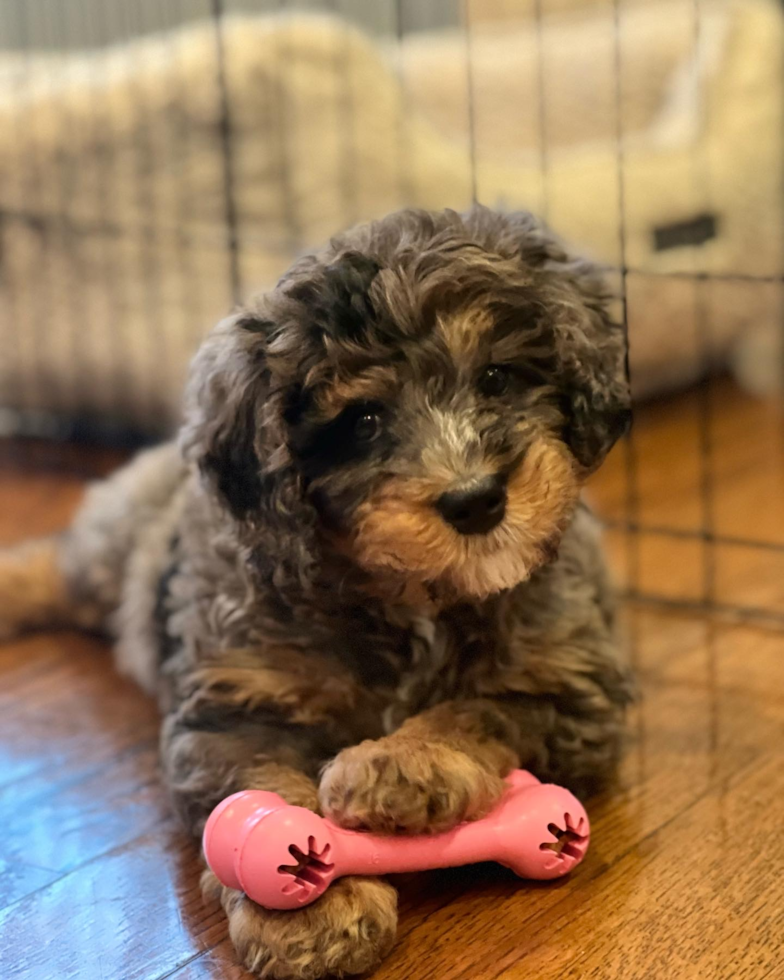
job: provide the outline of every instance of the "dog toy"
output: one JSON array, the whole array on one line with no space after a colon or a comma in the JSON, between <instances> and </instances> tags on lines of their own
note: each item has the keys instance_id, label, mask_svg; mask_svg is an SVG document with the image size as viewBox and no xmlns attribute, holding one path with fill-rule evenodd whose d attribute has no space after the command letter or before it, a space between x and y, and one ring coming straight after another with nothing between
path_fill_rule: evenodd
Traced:
<instances>
[{"instance_id":1,"label":"dog toy","mask_svg":"<svg viewBox=\"0 0 784 980\"><path fill-rule=\"evenodd\" d=\"M223 800L212 812L203 831L203 849L208 864L223 885L244 891L255 903L271 909L293 909L314 902L338 876L408 872L495 860L524 878L553 879L568 873L586 854L590 833L588 818L580 802L563 787L541 783L529 773L519 769L508 776L508 789L494 810L485 817L439 834L407 837L385 836L344 829L304 808L289 805L276 793L250 790L236 793Z\"/></svg>"}]
</instances>

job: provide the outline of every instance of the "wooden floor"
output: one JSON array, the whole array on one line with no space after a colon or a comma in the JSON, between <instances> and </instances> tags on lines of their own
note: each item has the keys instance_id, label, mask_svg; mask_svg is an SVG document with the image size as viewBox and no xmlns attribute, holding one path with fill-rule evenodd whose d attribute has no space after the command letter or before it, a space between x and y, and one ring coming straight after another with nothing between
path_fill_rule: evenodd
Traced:
<instances>
[{"instance_id":1,"label":"wooden floor","mask_svg":"<svg viewBox=\"0 0 784 980\"><path fill-rule=\"evenodd\" d=\"M590 804L594 842L585 863L566 882L527 884L494 866L408 876L401 882L400 939L377 980L496 980L500 978L657 980L770 980L784 976L784 633L748 625L712 624L700 616L638 608L628 610L628 629L644 695L632 719L633 737L618 791ZM115 676L102 642L68 633L28 638L0 648L0 978L34 980L237 980L247 975L235 965L221 912L199 895L197 849L178 832L157 776L155 707L129 683ZM116 458L4 446L0 462L0 544L62 528L79 499L84 480L112 468ZM647 506L665 508L668 520L695 520L693 496L672 473L674 453L684 440L685 413L657 412L641 425L650 477L660 488ZM769 471L749 463L747 446L729 472L736 500L765 498ZM675 540L642 557L644 570L671 587L687 574ZM605 509L622 498L621 467L612 463L593 494ZM776 598L783 586L760 578L749 601ZM752 532L775 521L758 509ZM781 519L782 493L765 503ZM746 433L770 440L764 421Z\"/></svg>"}]
</instances>

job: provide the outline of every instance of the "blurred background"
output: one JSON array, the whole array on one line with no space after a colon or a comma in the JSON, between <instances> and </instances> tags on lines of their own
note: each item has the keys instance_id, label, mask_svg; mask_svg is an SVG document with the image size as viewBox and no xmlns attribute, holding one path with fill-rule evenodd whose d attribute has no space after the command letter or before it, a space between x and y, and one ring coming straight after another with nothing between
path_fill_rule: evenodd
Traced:
<instances>
[{"instance_id":1,"label":"blurred background","mask_svg":"<svg viewBox=\"0 0 784 980\"><path fill-rule=\"evenodd\" d=\"M784 9L778 0L210 0L0 0L0 435L129 446L163 437L176 427L186 364L204 333L236 303L273 283L295 255L346 225L407 205L464 208L475 199L491 206L532 209L580 249L607 264L628 333L637 424L590 487L593 501L605 521L619 581L630 596L667 605L704 608L784 625L784 470L782 412L784 349Z\"/></svg>"}]
</instances>

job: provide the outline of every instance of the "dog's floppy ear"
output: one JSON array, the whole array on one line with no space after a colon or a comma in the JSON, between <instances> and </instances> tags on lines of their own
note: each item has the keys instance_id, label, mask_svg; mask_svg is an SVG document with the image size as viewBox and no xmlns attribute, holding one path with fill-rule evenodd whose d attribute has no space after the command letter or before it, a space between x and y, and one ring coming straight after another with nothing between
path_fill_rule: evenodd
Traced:
<instances>
[{"instance_id":1,"label":"dog's floppy ear","mask_svg":"<svg viewBox=\"0 0 784 980\"><path fill-rule=\"evenodd\" d=\"M505 251L512 245L527 267L553 273L549 286L553 303L562 309L563 315L556 324L555 342L560 363L560 386L563 392L565 413L567 418L565 438L576 459L589 472L598 467L619 437L627 431L631 420L631 400L628 378L626 337L622 326L614 321L610 313L611 296L601 269L592 262L572 256L548 230L529 213L520 212L506 216L500 235Z\"/></svg>"},{"instance_id":2,"label":"dog's floppy ear","mask_svg":"<svg viewBox=\"0 0 784 980\"><path fill-rule=\"evenodd\" d=\"M185 422L180 434L180 445L186 457L196 463L206 480L213 486L222 502L235 518L243 520L260 504L262 493L261 461L257 445L261 411L268 388L269 380L265 357L265 339L261 330L248 315L238 314L222 320L204 342L193 360L186 395Z\"/></svg>"},{"instance_id":3,"label":"dog's floppy ear","mask_svg":"<svg viewBox=\"0 0 784 980\"><path fill-rule=\"evenodd\" d=\"M276 324L253 313L239 313L220 322L205 341L193 361L186 396L185 420L180 435L180 445L186 458L196 464L206 484L240 525L244 540L251 548L257 570L279 588L308 581L315 565L315 510L303 493L301 480L286 450L283 419L284 391L273 391L266 350Z\"/></svg>"},{"instance_id":4,"label":"dog's floppy ear","mask_svg":"<svg viewBox=\"0 0 784 980\"><path fill-rule=\"evenodd\" d=\"M582 303L582 310L569 311L560 327L557 339L562 368L562 383L567 411L566 439L575 457L586 470L593 471L598 467L618 439L628 431L631 421L631 398L628 378L626 337L622 326L613 320L609 311L611 299L599 270L589 262L578 260L567 261L560 271L574 284Z\"/></svg>"}]
</instances>

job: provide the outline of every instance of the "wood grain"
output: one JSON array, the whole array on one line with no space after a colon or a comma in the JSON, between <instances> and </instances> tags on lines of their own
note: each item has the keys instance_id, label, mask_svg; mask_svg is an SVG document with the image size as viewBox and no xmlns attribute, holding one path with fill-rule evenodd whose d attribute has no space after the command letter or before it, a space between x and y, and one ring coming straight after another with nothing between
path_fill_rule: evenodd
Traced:
<instances>
[{"instance_id":1,"label":"wood grain","mask_svg":"<svg viewBox=\"0 0 784 980\"><path fill-rule=\"evenodd\" d=\"M784 976L784 839L780 810L784 796L784 635L769 628L712 623L702 616L630 607L624 617L640 679L641 698L632 715L630 744L619 787L590 804L594 842L585 862L568 881L544 884L524 883L494 864L400 877L400 938L377 980L494 980L535 977L539 980L768 980ZM105 645L95 638L61 633L22 639L0 649L0 977L7 980L248 980L234 959L221 911L199 895L197 849L179 833L158 777L156 709L144 695L113 672ZM0 545L65 526L87 479L115 465L120 457L0 444ZM745 430L746 442L734 460L724 441L716 458L725 521L737 506L757 509L757 520L739 516L732 527L758 536L783 534L781 495L773 494L782 460L769 461L773 407L727 398L728 410L741 412L744 421L716 420L723 440ZM645 450L645 513L689 528L699 518L692 447L694 422L683 408L653 410L638 426ZM641 572L675 592L701 583L673 540L656 538L641 554ZM761 564L732 554L725 561L733 589L755 601L782 596L784 577L770 583ZM592 491L606 513L623 505L623 461L613 462Z\"/></svg>"},{"instance_id":2,"label":"wood grain","mask_svg":"<svg viewBox=\"0 0 784 980\"><path fill-rule=\"evenodd\" d=\"M588 493L599 514L612 521L634 520L643 530L633 545L637 555L637 572L630 581L628 543L625 534L609 533L608 544L619 582L649 596L697 601L706 598L705 564L712 566L714 578L713 599L720 603L784 613L784 551L770 551L768 544L784 545L784 454L781 450L784 427L784 403L779 399L758 400L742 392L726 380L716 380L702 393L695 392L638 410L634 426L635 486L636 506L629 506L627 446L619 444L594 479ZM706 531L719 537L760 543L761 548L723 544L707 549L700 536ZM682 538L646 532L644 528L665 528L691 537ZM707 406L709 417L703 433L698 419ZM703 438L708 442L709 453L704 453Z\"/></svg>"}]
</instances>

